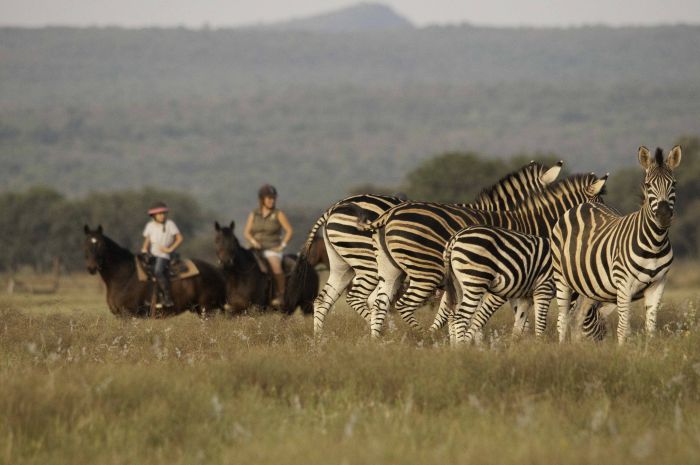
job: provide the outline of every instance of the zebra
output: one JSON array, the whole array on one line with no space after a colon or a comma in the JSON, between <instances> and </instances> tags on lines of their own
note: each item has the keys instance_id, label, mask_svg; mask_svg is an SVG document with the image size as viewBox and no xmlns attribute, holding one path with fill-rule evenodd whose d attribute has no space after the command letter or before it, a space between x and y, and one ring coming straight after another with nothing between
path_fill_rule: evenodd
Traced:
<instances>
[{"instance_id":1,"label":"zebra","mask_svg":"<svg viewBox=\"0 0 700 465\"><path fill-rule=\"evenodd\" d=\"M616 304L619 316L617 331L618 343L622 345L630 333L629 320L630 301L644 297L646 310L646 332L651 335L655 332L657 311L666 281L666 276L673 259L673 254L668 234L674 211L676 181L672 171L679 166L681 159L681 146L674 146L664 161L662 149L657 149L653 157L645 146L641 146L638 152L638 161L646 172L642 188L644 199L639 211L624 216L601 204L583 204L569 211L559 219L553 231L553 261L557 300L559 311L558 325L560 342L565 340L571 314L570 303L572 291L594 300Z\"/></svg>"},{"instance_id":2,"label":"zebra","mask_svg":"<svg viewBox=\"0 0 700 465\"><path fill-rule=\"evenodd\" d=\"M543 192L529 196L522 204L512 211L485 211L427 202L405 204L394 207L373 222L358 225L374 232L373 238L377 249L377 260L380 283L372 309L371 336L378 337L381 331L388 307L395 297L403 280L408 276L409 286L397 302L395 307L405 321L414 328L421 329L413 313L435 290L442 281L444 274L443 254L446 243L455 232L469 225L484 224L505 227L509 229L539 236L547 236L556 221L566 210L586 201L598 201L608 176L599 179L592 173L571 176L551 184Z\"/></svg>"},{"instance_id":3,"label":"zebra","mask_svg":"<svg viewBox=\"0 0 700 465\"><path fill-rule=\"evenodd\" d=\"M328 279L314 303L314 334L321 334L326 315L345 289L350 285L346 298L351 307L369 323L370 313L367 302L378 283L376 252L372 238L372 233L358 228L358 219L373 221L392 208L404 203L402 199L391 196L365 194L352 196L337 202L326 210L312 227L302 248L288 288L293 290L309 272L306 257L316 235L321 230L329 257L330 270ZM548 168L534 161L518 170L503 177L494 186L482 190L472 205L488 210L513 208L530 194L542 190L555 180L561 171L563 160Z\"/></svg>"},{"instance_id":4,"label":"zebra","mask_svg":"<svg viewBox=\"0 0 700 465\"><path fill-rule=\"evenodd\" d=\"M450 332L456 343L467 342L475 337L494 313L509 299L531 297L535 311L535 334L539 337L544 333L549 305L555 294L550 243L550 239L492 226L470 226L457 232L447 244L443 257L446 274L447 291L445 297L449 308L458 304ZM585 332L589 337L599 340L605 335L605 325L598 312L589 312Z\"/></svg>"}]
</instances>

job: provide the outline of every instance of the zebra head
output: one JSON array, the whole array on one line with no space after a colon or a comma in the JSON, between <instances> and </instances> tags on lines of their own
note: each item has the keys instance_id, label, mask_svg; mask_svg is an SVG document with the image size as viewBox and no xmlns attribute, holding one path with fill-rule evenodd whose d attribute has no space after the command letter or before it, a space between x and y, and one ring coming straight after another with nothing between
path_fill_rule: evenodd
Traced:
<instances>
[{"instance_id":1,"label":"zebra head","mask_svg":"<svg viewBox=\"0 0 700 465\"><path fill-rule=\"evenodd\" d=\"M663 156L663 151L658 147L653 158L647 147L641 146L638 155L640 164L645 170L645 176L643 188L645 205L649 207L654 221L659 227L666 229L670 227L674 212L676 180L672 171L681 163L681 146L675 146L669 153L664 161Z\"/></svg>"}]
</instances>

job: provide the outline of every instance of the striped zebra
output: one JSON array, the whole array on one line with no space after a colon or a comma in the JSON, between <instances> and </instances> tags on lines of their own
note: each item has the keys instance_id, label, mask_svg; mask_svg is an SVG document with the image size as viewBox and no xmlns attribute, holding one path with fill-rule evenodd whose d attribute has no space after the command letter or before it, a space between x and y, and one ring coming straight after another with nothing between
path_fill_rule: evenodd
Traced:
<instances>
[{"instance_id":1,"label":"striped zebra","mask_svg":"<svg viewBox=\"0 0 700 465\"><path fill-rule=\"evenodd\" d=\"M367 194L349 197L338 202L326 210L313 226L302 249L288 289L300 288L298 283L305 279L309 266L306 257L316 235L321 230L329 257L330 268L329 277L314 303L314 332L318 335L322 330L326 315L345 289L351 284L346 298L351 307L369 323L370 313L367 302L378 283L376 252L370 231L358 229L358 222L360 218L373 221L403 201L395 197L372 195ZM474 206L488 210L513 208L530 194L542 190L556 179L564 162L559 162L549 169L534 161L518 170L503 177L494 186L482 190L473 203Z\"/></svg>"},{"instance_id":2,"label":"striped zebra","mask_svg":"<svg viewBox=\"0 0 700 465\"><path fill-rule=\"evenodd\" d=\"M396 303L396 308L406 323L415 328L420 328L413 312L433 294L443 279L444 271L443 253L448 240L457 231L469 225L492 225L544 237L548 236L557 219L568 209L587 201L597 201L607 179L607 175L600 179L593 174L571 176L552 184L540 193L531 195L513 211L485 211L434 203L409 203L394 207L375 221L360 226L376 232L373 237L377 248L377 260L380 283L372 310L371 335L376 338L380 334L388 307L394 299L401 284L407 276L410 285Z\"/></svg>"},{"instance_id":3,"label":"striped zebra","mask_svg":"<svg viewBox=\"0 0 700 465\"><path fill-rule=\"evenodd\" d=\"M446 272L447 291L445 297L447 302L444 307L455 313L450 332L456 343L468 342L478 335L491 316L509 299L531 298L535 311L535 335L540 336L544 333L549 305L555 294L552 266L552 258L549 238L535 236L492 226L471 226L457 232L448 242L443 256ZM605 321L599 318L599 312L589 312L590 318L586 320L585 334L594 339L601 339L606 334ZM594 304L587 301L585 306Z\"/></svg>"},{"instance_id":4,"label":"striped zebra","mask_svg":"<svg viewBox=\"0 0 700 465\"><path fill-rule=\"evenodd\" d=\"M645 172L643 191L644 198L641 208L635 212L624 216L601 204L582 204L568 212L559 219L553 231L553 259L559 317L558 321L560 342L566 338L571 314L570 305L572 290L595 301L616 303L619 316L617 331L618 341L621 345L630 333L629 320L630 301L644 297L646 310L646 332L652 335L656 328L656 315L673 255L668 233L674 213L675 191L676 182L673 173L681 161L681 147L675 146L664 160L661 148L652 156L647 148L641 146L638 152L638 159Z\"/></svg>"}]
</instances>

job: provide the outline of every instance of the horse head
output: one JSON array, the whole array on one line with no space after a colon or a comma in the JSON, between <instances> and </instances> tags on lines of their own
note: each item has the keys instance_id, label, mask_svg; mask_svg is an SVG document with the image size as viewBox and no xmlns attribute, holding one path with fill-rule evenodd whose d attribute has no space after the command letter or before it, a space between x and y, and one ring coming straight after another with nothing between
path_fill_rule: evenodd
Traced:
<instances>
[{"instance_id":1,"label":"horse head","mask_svg":"<svg viewBox=\"0 0 700 465\"><path fill-rule=\"evenodd\" d=\"M235 224L232 220L229 226L222 226L217 222L214 223L216 233L214 241L218 260L221 265L225 267L233 267L235 264L235 259L237 252L241 247L234 233Z\"/></svg>"},{"instance_id":2,"label":"horse head","mask_svg":"<svg viewBox=\"0 0 700 465\"><path fill-rule=\"evenodd\" d=\"M88 225L84 225L84 231L85 235L84 250L87 271L91 274L95 274L103 268L105 257L105 239L102 226L100 224L93 232Z\"/></svg>"}]
</instances>

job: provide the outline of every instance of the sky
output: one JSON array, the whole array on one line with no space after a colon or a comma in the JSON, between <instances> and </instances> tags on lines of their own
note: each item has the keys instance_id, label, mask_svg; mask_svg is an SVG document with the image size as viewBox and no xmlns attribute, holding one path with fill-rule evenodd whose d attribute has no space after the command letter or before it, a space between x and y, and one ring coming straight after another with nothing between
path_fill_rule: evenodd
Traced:
<instances>
[{"instance_id":1,"label":"sky","mask_svg":"<svg viewBox=\"0 0 700 465\"><path fill-rule=\"evenodd\" d=\"M197 28L206 24L212 27L227 27L267 23L326 12L359 3L351 0L257 0L253 1L227 0L0 0L0 24L26 26L63 25L77 26L112 25L131 27L154 26L183 26ZM700 0L489 0L485 1L463 0L389 0L380 2L391 7L417 25L468 23L483 25L569 26L587 24L636 25L685 23L700 24Z\"/></svg>"}]
</instances>

